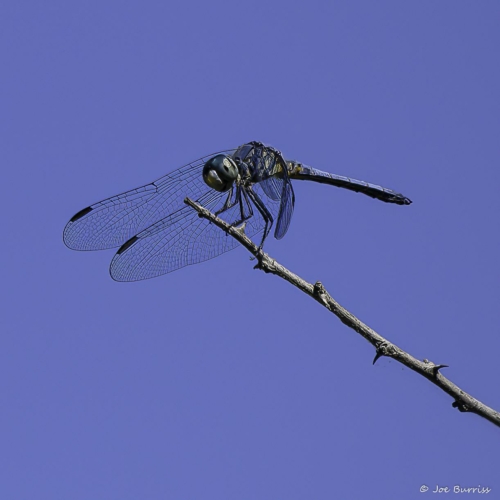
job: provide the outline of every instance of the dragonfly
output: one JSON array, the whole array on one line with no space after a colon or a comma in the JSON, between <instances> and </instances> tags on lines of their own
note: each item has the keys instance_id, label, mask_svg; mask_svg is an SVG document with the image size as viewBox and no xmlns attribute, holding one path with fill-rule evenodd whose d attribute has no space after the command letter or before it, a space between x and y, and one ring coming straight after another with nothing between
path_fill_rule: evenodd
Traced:
<instances>
[{"instance_id":1,"label":"dragonfly","mask_svg":"<svg viewBox=\"0 0 500 500\"><path fill-rule=\"evenodd\" d=\"M331 185L361 193L384 202L405 205L412 204L410 199L390 189L362 181L318 170L296 161L285 159L279 150L257 141L252 141L235 148L214 153L187 164L148 184L111 197L84 208L70 219L63 231L63 241L70 249L88 251L118 248L110 264L110 276L117 281L136 281L157 277L188 266L212 259L236 247L238 242L205 219L199 217L197 212L183 202L187 196L231 225L243 229L247 236L253 237L261 233L260 250L274 226L274 237L279 240L287 233L294 212L295 196L291 180L302 180Z\"/></svg>"}]
</instances>

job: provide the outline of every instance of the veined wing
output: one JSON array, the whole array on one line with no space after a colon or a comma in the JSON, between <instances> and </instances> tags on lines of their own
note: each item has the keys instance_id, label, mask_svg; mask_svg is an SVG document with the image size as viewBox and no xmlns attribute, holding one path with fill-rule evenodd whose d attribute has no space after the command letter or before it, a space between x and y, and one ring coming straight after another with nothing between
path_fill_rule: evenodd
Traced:
<instances>
[{"instance_id":1,"label":"veined wing","mask_svg":"<svg viewBox=\"0 0 500 500\"><path fill-rule=\"evenodd\" d=\"M283 185L281 198L281 202L275 231L275 238L279 240L283 238L288 230L292 218L294 207L295 197L292 184L288 178L282 181Z\"/></svg>"},{"instance_id":2,"label":"veined wing","mask_svg":"<svg viewBox=\"0 0 500 500\"><path fill-rule=\"evenodd\" d=\"M288 230L294 210L295 197L292 184L288 178L284 179L284 177L272 176L256 184L256 185L260 186L269 199L280 202L280 206L275 227L274 235L277 240L282 239Z\"/></svg>"},{"instance_id":3,"label":"veined wing","mask_svg":"<svg viewBox=\"0 0 500 500\"><path fill-rule=\"evenodd\" d=\"M197 212L188 206L184 206L131 238L117 252L110 265L110 275L117 281L134 281L152 278L171 272L186 266L196 264L211 259L236 247L239 243L216 226L199 217ZM209 190L197 201L212 212L221 209L228 194ZM259 211L254 208L252 217L246 222L245 232L250 238L262 231L265 224ZM237 205L219 215L220 218L231 224L241 219L240 209ZM266 199L266 205L272 214L277 215L280 203ZM257 184L254 189L262 196L266 195Z\"/></svg>"},{"instance_id":4,"label":"veined wing","mask_svg":"<svg viewBox=\"0 0 500 500\"><path fill-rule=\"evenodd\" d=\"M277 201L281 199L283 188L283 178L276 176L271 176L262 181L258 183L262 188L265 194L271 199Z\"/></svg>"},{"instance_id":5,"label":"veined wing","mask_svg":"<svg viewBox=\"0 0 500 500\"><path fill-rule=\"evenodd\" d=\"M208 189L202 178L203 164L218 153L230 154L234 153L235 149L231 149L205 156L171 172L151 183L106 199L92 205L82 210L72 217L64 229L63 236L63 241L69 248L77 250L98 250L117 247L124 244L130 238L181 207L185 196L198 200Z\"/></svg>"}]
</instances>

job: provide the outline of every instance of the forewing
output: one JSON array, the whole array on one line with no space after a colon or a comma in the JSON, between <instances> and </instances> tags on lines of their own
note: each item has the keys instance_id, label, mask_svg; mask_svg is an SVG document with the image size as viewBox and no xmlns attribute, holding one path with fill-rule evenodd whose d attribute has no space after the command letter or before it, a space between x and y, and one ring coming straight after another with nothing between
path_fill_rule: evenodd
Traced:
<instances>
[{"instance_id":1,"label":"forewing","mask_svg":"<svg viewBox=\"0 0 500 500\"><path fill-rule=\"evenodd\" d=\"M63 241L69 248L77 250L98 250L119 247L132 237L181 207L185 196L197 201L208 188L202 178L202 170L204 163L213 156L220 153L231 154L236 150L232 149L208 155L171 172L151 183L98 202L77 213L67 224L63 233Z\"/></svg>"},{"instance_id":2,"label":"forewing","mask_svg":"<svg viewBox=\"0 0 500 500\"><path fill-rule=\"evenodd\" d=\"M119 249L111 262L110 271L112 278L118 281L134 281L152 278L171 272L186 266L202 262L213 258L236 247L239 243L216 226L205 219L199 217L197 212L188 206L184 206L135 236ZM210 190L198 200L201 204L213 213L222 208L228 194ZM254 215L246 224L245 233L251 237L263 230L264 222L259 212L254 209ZM218 216L232 225L240 219L240 207L236 205ZM268 208L275 213L278 205L270 203Z\"/></svg>"}]
</instances>

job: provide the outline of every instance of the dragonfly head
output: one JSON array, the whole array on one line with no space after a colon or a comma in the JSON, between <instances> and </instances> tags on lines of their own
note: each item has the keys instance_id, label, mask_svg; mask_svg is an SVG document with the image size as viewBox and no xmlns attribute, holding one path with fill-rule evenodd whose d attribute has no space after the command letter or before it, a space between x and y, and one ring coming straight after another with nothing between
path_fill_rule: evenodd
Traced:
<instances>
[{"instance_id":1,"label":"dragonfly head","mask_svg":"<svg viewBox=\"0 0 500 500\"><path fill-rule=\"evenodd\" d=\"M206 162L203 169L203 178L206 184L213 189L220 192L228 191L236 180L239 173L237 165L231 157L223 154L218 154Z\"/></svg>"}]
</instances>

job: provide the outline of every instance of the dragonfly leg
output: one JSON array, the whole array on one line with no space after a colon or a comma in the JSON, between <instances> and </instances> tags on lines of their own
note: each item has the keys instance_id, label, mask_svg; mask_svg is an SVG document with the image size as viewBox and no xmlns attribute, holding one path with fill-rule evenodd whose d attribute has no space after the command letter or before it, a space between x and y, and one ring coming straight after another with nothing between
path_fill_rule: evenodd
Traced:
<instances>
[{"instance_id":1,"label":"dragonfly leg","mask_svg":"<svg viewBox=\"0 0 500 500\"><path fill-rule=\"evenodd\" d=\"M239 204L240 210L240 219L230 224L235 227L240 225L253 216L253 210L249 201L247 193L241 188L241 185L237 185L234 200L232 196L233 192L233 186L222 208L214 213L218 216L223 213L235 206L237 204ZM243 198L246 205L247 211L245 214L245 208L243 205L242 194L243 192Z\"/></svg>"},{"instance_id":2,"label":"dragonfly leg","mask_svg":"<svg viewBox=\"0 0 500 500\"><path fill-rule=\"evenodd\" d=\"M241 219L237 221L232 224L233 226L237 226L250 219L254 215L253 210L246 191L244 190L240 190L240 195L239 199L240 207L240 213ZM247 211L247 215L245 215L244 207L243 205L243 201L244 200L246 204ZM243 200L242 199L241 196L241 192L243 195Z\"/></svg>"},{"instance_id":3,"label":"dragonfly leg","mask_svg":"<svg viewBox=\"0 0 500 500\"><path fill-rule=\"evenodd\" d=\"M231 186L230 192L229 193L223 206L220 210L216 211L215 214L217 216L222 213L228 210L238 203L239 193L240 188L241 187L237 186L236 191L236 193L234 201L232 201L234 186Z\"/></svg>"},{"instance_id":4,"label":"dragonfly leg","mask_svg":"<svg viewBox=\"0 0 500 500\"><path fill-rule=\"evenodd\" d=\"M246 203L246 206L250 215L250 217L253 216L253 211L252 206L250 202L248 194L246 191L247 190L242 190L243 196ZM243 213L243 206L241 207L242 211L242 215ZM249 218L248 216L247 218Z\"/></svg>"},{"instance_id":5,"label":"dragonfly leg","mask_svg":"<svg viewBox=\"0 0 500 500\"><path fill-rule=\"evenodd\" d=\"M261 199L258 194L253 191L249 185L246 189L248 195L262 216L264 220L265 224L263 236L261 242L259 246L259 250L261 250L263 246L264 242L268 235L272 227L274 220L271 214Z\"/></svg>"}]
</instances>

